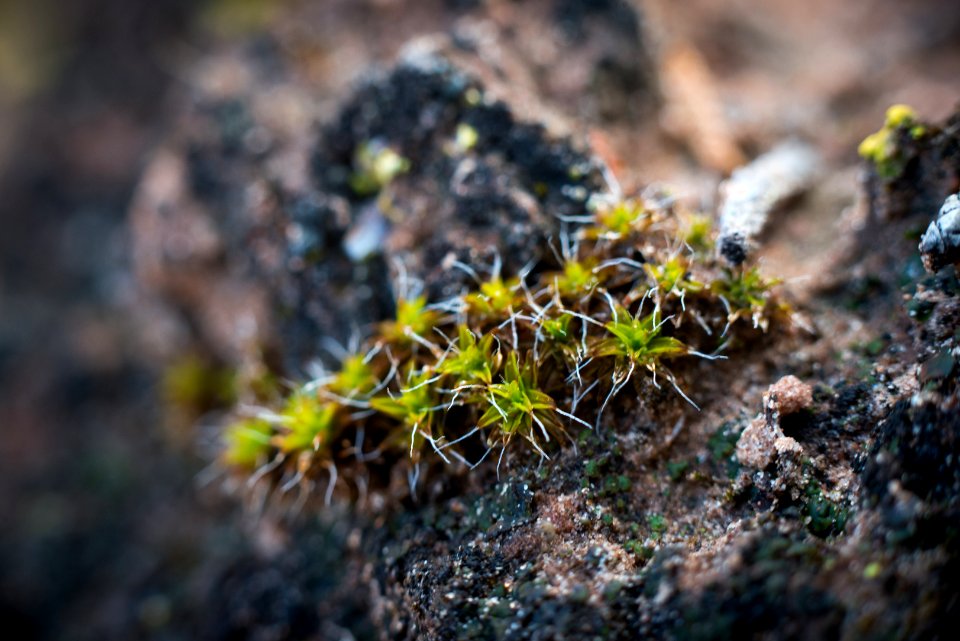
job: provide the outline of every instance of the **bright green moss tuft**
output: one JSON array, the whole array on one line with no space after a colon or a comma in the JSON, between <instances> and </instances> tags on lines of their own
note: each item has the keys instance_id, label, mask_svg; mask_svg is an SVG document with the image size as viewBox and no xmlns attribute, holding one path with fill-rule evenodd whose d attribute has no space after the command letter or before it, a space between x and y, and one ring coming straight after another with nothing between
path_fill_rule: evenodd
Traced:
<instances>
[{"instance_id":1,"label":"bright green moss tuft","mask_svg":"<svg viewBox=\"0 0 960 641\"><path fill-rule=\"evenodd\" d=\"M371 408L398 421L409 434L409 436L403 435L402 442L409 440L409 445L411 457L418 448L417 435L424 439L432 440L438 411L436 392L432 384L433 380L430 372L415 373L411 367L408 371L405 386L397 393L371 399Z\"/></svg>"},{"instance_id":2,"label":"bright green moss tuft","mask_svg":"<svg viewBox=\"0 0 960 641\"><path fill-rule=\"evenodd\" d=\"M424 339L431 334L431 330L435 327L441 314L428 308L426 296L420 296L410 299L401 299L397 304L396 320L383 323L381 330L385 338L407 347L418 339Z\"/></svg>"},{"instance_id":3,"label":"bright green moss tuft","mask_svg":"<svg viewBox=\"0 0 960 641\"><path fill-rule=\"evenodd\" d=\"M532 432L535 428L539 429L544 439L550 441L550 433L558 433L563 430L557 419L555 400L537 387L536 369L528 362L521 367L518 356L515 352L506 364L502 382L487 386L489 405L478 422L479 427L495 427L504 442L508 442L514 435L519 434L537 446L537 436Z\"/></svg>"},{"instance_id":4,"label":"bright green moss tuft","mask_svg":"<svg viewBox=\"0 0 960 641\"><path fill-rule=\"evenodd\" d=\"M364 480L388 478L396 466L405 466L411 489L415 488L422 465L438 462L475 466L492 454L499 468L506 451L520 445L544 459L569 440L569 427L588 435L601 426L604 409L628 383L660 387L658 380L667 380L681 397L692 404L673 369L687 358L715 358L702 352L716 348L717 338L747 319L764 331L783 307L771 294L776 281L763 278L755 268L723 271L712 256L683 248L689 232L672 213L633 199L597 206L595 222L563 238L564 252L559 271L535 270L521 277L501 277L499 260L474 289L452 300L433 302L420 295L398 299L395 318L378 325L361 350L345 358L337 372L299 386L272 410L264 407L256 420L241 420L226 429L223 463L246 472L272 462L266 474L285 487L337 467L347 476L379 464L379 471L359 472ZM604 490L619 494L630 490L628 478L609 476ZM601 477L602 456L586 461L584 482ZM707 247L710 238L700 237L695 244ZM678 466L669 472L679 478L683 472Z\"/></svg>"},{"instance_id":5,"label":"bright green moss tuft","mask_svg":"<svg viewBox=\"0 0 960 641\"><path fill-rule=\"evenodd\" d=\"M226 430L223 437L224 446L223 460L226 465L250 471L267 461L271 448L271 436L273 431L270 423L264 420L250 419L235 423Z\"/></svg>"},{"instance_id":6,"label":"bright green moss tuft","mask_svg":"<svg viewBox=\"0 0 960 641\"><path fill-rule=\"evenodd\" d=\"M902 152L897 143L897 132L906 129L915 140L926 134L926 128L917 123L916 112L908 105L896 104L887 109L884 125L880 130L866 137L859 145L858 152L861 157L871 162L875 167L879 176L884 179L889 180L895 179L902 173L905 166L905 160Z\"/></svg>"},{"instance_id":7,"label":"bright green moss tuft","mask_svg":"<svg viewBox=\"0 0 960 641\"><path fill-rule=\"evenodd\" d=\"M564 265L563 272L555 276L554 283L555 290L563 297L573 298L588 295L600 284L600 278L594 270L597 261L588 258L581 261L575 260L567 261Z\"/></svg>"},{"instance_id":8,"label":"bright green moss tuft","mask_svg":"<svg viewBox=\"0 0 960 641\"><path fill-rule=\"evenodd\" d=\"M355 354L346 358L341 365L341 369L333 378L329 384L329 389L338 395L348 398L365 394L372 390L378 383L374 370L364 355L360 354Z\"/></svg>"},{"instance_id":9,"label":"bright green moss tuft","mask_svg":"<svg viewBox=\"0 0 960 641\"><path fill-rule=\"evenodd\" d=\"M311 450L317 450L329 441L332 435L338 406L331 402L321 402L316 395L298 391L289 399L278 421L281 431L272 441L281 452L287 453Z\"/></svg>"},{"instance_id":10,"label":"bright green moss tuft","mask_svg":"<svg viewBox=\"0 0 960 641\"><path fill-rule=\"evenodd\" d=\"M488 385L492 384L493 375L498 369L501 356L499 351L494 352L494 335L488 334L479 340L465 324L458 327L459 337L451 355L437 365L437 372L452 377L458 385L484 384Z\"/></svg>"},{"instance_id":11,"label":"bright green moss tuft","mask_svg":"<svg viewBox=\"0 0 960 641\"><path fill-rule=\"evenodd\" d=\"M772 288L781 283L780 279L766 279L756 267L742 267L734 269L725 269L723 277L713 280L709 289L718 297L728 310L728 322L732 323L743 318L749 318L755 327L766 328L769 323L771 313L778 310L786 311L785 306L773 304Z\"/></svg>"},{"instance_id":12,"label":"bright green moss tuft","mask_svg":"<svg viewBox=\"0 0 960 641\"><path fill-rule=\"evenodd\" d=\"M646 264L644 267L658 288L665 294L683 298L687 292L698 292L705 286L689 277L689 262L682 254L677 254L661 264Z\"/></svg>"},{"instance_id":13,"label":"bright green moss tuft","mask_svg":"<svg viewBox=\"0 0 960 641\"><path fill-rule=\"evenodd\" d=\"M713 246L711 235L713 227L713 222L710 216L697 214L688 216L683 227L683 242L697 252L705 252L710 250Z\"/></svg>"},{"instance_id":14,"label":"bright green moss tuft","mask_svg":"<svg viewBox=\"0 0 960 641\"><path fill-rule=\"evenodd\" d=\"M595 215L597 223L597 228L593 230L596 235L618 239L629 235L634 232L642 231L648 227L651 222L651 217L641 200L625 199L611 204L603 203L596 208Z\"/></svg>"},{"instance_id":15,"label":"bright green moss tuft","mask_svg":"<svg viewBox=\"0 0 960 641\"><path fill-rule=\"evenodd\" d=\"M596 355L615 358L621 365L654 368L661 359L681 355L687 352L686 346L676 338L661 335L663 323L659 309L644 317L633 316L622 307L615 310L613 319L603 327L613 336L597 342Z\"/></svg>"},{"instance_id":16,"label":"bright green moss tuft","mask_svg":"<svg viewBox=\"0 0 960 641\"><path fill-rule=\"evenodd\" d=\"M521 304L522 299L519 289L519 282L514 280L504 281L499 275L495 275L480 285L479 291L467 295L466 302L472 312L485 317L508 316L513 313L514 309Z\"/></svg>"}]
</instances>

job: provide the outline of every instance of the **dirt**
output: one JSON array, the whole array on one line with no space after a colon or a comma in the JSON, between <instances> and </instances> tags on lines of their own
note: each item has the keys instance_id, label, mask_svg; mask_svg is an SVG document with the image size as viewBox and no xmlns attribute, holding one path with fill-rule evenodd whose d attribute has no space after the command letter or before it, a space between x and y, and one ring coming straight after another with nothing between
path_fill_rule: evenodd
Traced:
<instances>
[{"instance_id":1,"label":"dirt","mask_svg":"<svg viewBox=\"0 0 960 641\"><path fill-rule=\"evenodd\" d=\"M182 55L164 101L149 83L137 92L151 99L106 101L113 113L140 114L139 125L99 131L136 161L108 167L81 154L93 144L55 129L49 114L83 112L68 69L31 121L60 145L61 164L41 154L9 176L11 200L24 213L5 215L4 269L0 357L5 438L0 545L0 619L39 638L387 639L796 638L947 638L960 617L956 528L960 493L957 357L958 281L952 265L932 275L923 269L916 245L946 197L960 188L960 138L955 94L960 12L946 3L754 3L722 8L700 1L679 10L667 2L355 2L344 0L283 10L249 34ZM716 213L718 183L735 167L795 136L822 155L816 177L803 194L774 211L750 260L787 279L777 292L794 309L793 321L738 336L723 361L698 361L681 371L697 411L671 391L640 384L617 398L601 431L585 431L548 461L520 456L472 470L435 469L415 496L385 481L361 501L271 492L215 465L218 433L234 403L263 402L287 381L303 381L393 314L397 294L419 282L431 301L443 300L474 285L456 262L509 275L557 267L551 245L594 193L670 191L679 210ZM856 157L857 142L882 124L884 108L895 102L912 102L927 130L897 135L900 170L890 178ZM407 164L375 197L357 188L358 149L394 150ZM75 73L105 73L98 60L76 63ZM29 138L12 147L29 160Z\"/></svg>"}]
</instances>

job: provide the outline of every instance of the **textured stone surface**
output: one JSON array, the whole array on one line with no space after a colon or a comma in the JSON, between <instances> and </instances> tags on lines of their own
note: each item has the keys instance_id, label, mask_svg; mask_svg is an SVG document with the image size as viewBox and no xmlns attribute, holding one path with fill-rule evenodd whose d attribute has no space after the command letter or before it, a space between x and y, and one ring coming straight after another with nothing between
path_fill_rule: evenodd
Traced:
<instances>
[{"instance_id":1,"label":"textured stone surface","mask_svg":"<svg viewBox=\"0 0 960 641\"><path fill-rule=\"evenodd\" d=\"M930 136L904 141L904 174L887 182L854 164L858 138L877 127L881 107L917 93L921 116L954 99L943 69L956 69L957 10L943 3L682 3L649 2L649 15L624 2L563 0L510 2L332 0L235 46L203 41L207 54L187 54L169 104L151 87L137 111L90 103L104 65L116 65L115 92L160 82L178 65L138 39L158 22L152 10L105 44L99 30L116 23L100 4L85 33L101 52L66 68L64 86L43 99L58 106L44 135L26 127L3 198L21 211L0 233L3 267L0 331L0 422L5 428L0 469L0 621L41 638L377 639L950 638L957 625L958 369L958 284L950 269L926 275L916 252L918 235L958 183L956 117L925 123ZM439 298L468 281L443 265L450 252L486 266L496 248L511 272L531 259L555 260L545 241L559 229L554 211L579 212L583 194L617 179L628 194L665 179L655 190L679 212L710 211L719 177L686 152L698 146L661 126L651 40L669 48L673 39L700 52L709 113L726 120L723 141L753 157L797 130L824 154L825 172L793 209L771 218L758 243L764 272L783 275L797 325L725 345L726 361L695 361L682 382L703 410L697 412L666 386L631 385L610 404L608 430L576 436L577 446L552 453L552 461L506 460L501 468L435 476L417 499L374 494L363 511L287 493L268 497L231 478L236 495L225 498L208 468L224 389L201 389L188 426L168 414L160 370L183 349L215 371L271 386L267 371L298 381L313 361L336 361L333 344L392 312L399 258ZM372 137L414 161L391 185L389 203L356 196L349 187L356 147ZM759 470L737 455L737 442L759 409L768 459ZM471 153L449 154L463 120L478 132ZM864 209L855 208L855 172L867 174ZM144 57L165 68L147 75L126 64ZM148 159L130 151L155 139L159 149ZM122 214L139 179L128 232ZM491 98L471 105L471 82ZM593 154L616 173L598 177ZM566 174L585 159L591 170Z\"/></svg>"}]
</instances>

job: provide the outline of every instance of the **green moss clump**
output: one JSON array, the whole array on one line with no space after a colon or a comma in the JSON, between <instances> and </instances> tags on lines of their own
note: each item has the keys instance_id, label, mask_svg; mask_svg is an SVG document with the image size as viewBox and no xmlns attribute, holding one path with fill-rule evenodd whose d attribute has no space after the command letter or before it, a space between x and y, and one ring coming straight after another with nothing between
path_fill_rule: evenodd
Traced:
<instances>
[{"instance_id":1,"label":"green moss clump","mask_svg":"<svg viewBox=\"0 0 960 641\"><path fill-rule=\"evenodd\" d=\"M781 282L777 279L768 279L762 276L757 267L742 267L735 269L727 269L723 277L716 280L710 285L712 292L721 299L728 308L728 322L732 323L740 319L749 318L755 327L766 329L771 316L770 311L771 303L770 290ZM789 308L780 302L780 312L789 314Z\"/></svg>"},{"instance_id":2,"label":"green moss clump","mask_svg":"<svg viewBox=\"0 0 960 641\"><path fill-rule=\"evenodd\" d=\"M337 411L336 405L330 402L318 403L311 395L300 392L293 395L288 401L279 421L281 430L272 440L281 452L286 453L315 450L326 444L333 432Z\"/></svg>"},{"instance_id":3,"label":"green moss clump","mask_svg":"<svg viewBox=\"0 0 960 641\"><path fill-rule=\"evenodd\" d=\"M662 515L656 514L650 514L647 519L647 523L654 537L659 539L666 531L668 526L666 520Z\"/></svg>"},{"instance_id":4,"label":"green moss clump","mask_svg":"<svg viewBox=\"0 0 960 641\"><path fill-rule=\"evenodd\" d=\"M172 364L164 374L162 382L163 393L167 402L180 410L193 415L198 415L210 409L231 406L237 399L237 385L235 372L228 368L215 365L195 355L189 355Z\"/></svg>"},{"instance_id":5,"label":"green moss clump","mask_svg":"<svg viewBox=\"0 0 960 641\"><path fill-rule=\"evenodd\" d=\"M409 161L391 148L377 142L370 141L359 146L356 151L353 163L354 171L349 180L349 187L359 196L364 197L371 196L379 192L387 186L399 175L408 172L410 165Z\"/></svg>"},{"instance_id":6,"label":"green moss clump","mask_svg":"<svg viewBox=\"0 0 960 641\"><path fill-rule=\"evenodd\" d=\"M224 433L224 461L227 465L242 469L253 469L265 463L271 452L271 437L273 433L273 427L270 422L258 419L251 419L237 422L229 426Z\"/></svg>"},{"instance_id":7,"label":"green moss clump","mask_svg":"<svg viewBox=\"0 0 960 641\"><path fill-rule=\"evenodd\" d=\"M696 252L700 253L704 253L711 250L714 245L711 237L713 226L713 221L709 216L696 214L687 216L683 226L683 242Z\"/></svg>"},{"instance_id":8,"label":"green moss clump","mask_svg":"<svg viewBox=\"0 0 960 641\"><path fill-rule=\"evenodd\" d=\"M249 471L269 463L264 475L283 486L327 472L342 479L374 465L406 467L411 488L416 486L423 463L439 462L475 466L492 454L500 466L506 450L521 442L544 460L560 445L572 441L569 429L588 434L601 425L604 407L629 384L658 386L665 380L690 404L673 367L687 358L710 358L732 326L766 330L771 320L785 318L784 307L770 292L776 282L762 277L755 268L723 271L712 256L678 252L686 231L675 215L637 200L597 205L594 224L584 226L571 236L556 271L541 270L536 279L502 277L497 264L475 290L454 299L433 303L423 296L404 296L397 302L396 317L379 325L362 350L345 358L339 372L298 386L275 409L261 408L252 420L241 418L226 431L223 460L228 466ZM394 168L384 174L369 149L361 159L380 183L403 163L382 161ZM586 462L584 480L600 478L603 455ZM604 489L617 494L630 489L627 477L610 477ZM643 255L643 263L627 256Z\"/></svg>"},{"instance_id":9,"label":"green moss clump","mask_svg":"<svg viewBox=\"0 0 960 641\"><path fill-rule=\"evenodd\" d=\"M465 123L460 123L457 127L455 135L455 143L458 149L462 151L467 151L473 149L476 145L479 139L479 135L476 129L470 125Z\"/></svg>"},{"instance_id":10,"label":"green moss clump","mask_svg":"<svg viewBox=\"0 0 960 641\"><path fill-rule=\"evenodd\" d=\"M807 521L807 528L813 534L822 538L842 533L849 515L847 508L826 498L823 494L821 487L814 482L807 484L804 499L804 510Z\"/></svg>"},{"instance_id":11,"label":"green moss clump","mask_svg":"<svg viewBox=\"0 0 960 641\"><path fill-rule=\"evenodd\" d=\"M689 467L689 462L685 461L678 461L674 462L667 462L666 466L668 475L673 482L680 481L686 473Z\"/></svg>"},{"instance_id":12,"label":"green moss clump","mask_svg":"<svg viewBox=\"0 0 960 641\"><path fill-rule=\"evenodd\" d=\"M646 231L654 222L654 212L648 210L640 200L634 199L626 199L611 203L600 203L595 208L596 226L588 232L593 236L609 238L614 240L624 238L636 232Z\"/></svg>"},{"instance_id":13,"label":"green moss clump","mask_svg":"<svg viewBox=\"0 0 960 641\"><path fill-rule=\"evenodd\" d=\"M907 105L897 104L887 109L884 125L880 130L866 137L859 145L858 152L861 157L870 161L875 167L879 176L886 180L892 180L900 176L905 168L906 160L897 143L897 132L903 130L907 130L912 138L919 139L927 133L925 127L918 123L915 111Z\"/></svg>"}]
</instances>

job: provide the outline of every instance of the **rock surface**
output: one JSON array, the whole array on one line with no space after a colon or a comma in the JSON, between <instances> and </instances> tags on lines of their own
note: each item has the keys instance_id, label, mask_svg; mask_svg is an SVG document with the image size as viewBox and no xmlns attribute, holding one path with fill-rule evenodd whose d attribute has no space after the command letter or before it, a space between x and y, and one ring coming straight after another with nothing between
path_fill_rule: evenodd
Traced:
<instances>
[{"instance_id":1,"label":"rock surface","mask_svg":"<svg viewBox=\"0 0 960 641\"><path fill-rule=\"evenodd\" d=\"M369 590L353 586L357 576L343 575L345 594L358 589L381 638L452 639L636 638L637 634L673 638L719 638L764 631L785 638L848 638L879 635L916 611L915 593L928 573L945 573L956 560L947 540L930 540L935 523L948 523L956 496L949 479L955 429L943 409L958 401L953 370L917 392L911 355L951 349L955 338L933 332L925 319L916 331L879 320L896 309L894 299L872 301L873 330L890 332L890 354L872 377L853 378L849 364L811 363L837 339L826 330L798 326L739 339L726 360L696 364L691 392L706 411L693 414L676 395L647 386L616 398L613 430L579 435L576 450L565 449L538 468L521 459L490 469L430 478L428 489L414 500L379 494L350 515L360 538L344 562L363 570ZM393 68L367 76L305 142L284 142L255 108L260 81L253 81L235 96L213 98L199 86L183 133L147 174L135 212L141 266L159 290L193 321L201 342L220 336L218 354L248 370L276 367L295 379L317 362L336 364L328 341L343 343L393 314L392 300L413 286L437 303L475 286L467 266L479 272L555 269L557 259L549 247L586 215L590 195L610 191L610 167L586 145L567 136L572 124L560 101L523 79L530 73L498 47L506 35L490 25L470 25L463 38L423 38L405 46ZM874 193L860 255L844 257L868 265L878 242L897 258L873 278L892 284L911 249L887 220L928 215L916 204L935 198L927 182L912 180L888 183ZM949 123L932 143L919 142L908 165L929 176L957 173L948 142ZM925 589L923 629L935 635L955 607L948 591ZM241 313L223 309L224 301L202 292L246 290L245 313L256 315L254 335L240 331ZM919 283L939 314L953 318L959 308L949 285ZM312 547L293 529L291 544L309 559ZM396 169L386 180L373 173L379 160ZM934 558L918 553L918 539L939 550ZM163 166L179 163L179 179L165 179ZM201 286L195 272L205 264L212 280ZM180 235L190 242L179 251L168 250ZM891 434L918 425L905 442ZM306 173L292 181L286 167L298 166ZM243 581L225 588L228 594L247 590ZM280 163L287 146L299 159ZM751 422L743 416L759 407L762 413ZM325 511L308 499L305 511ZM780 192L757 196L781 202Z\"/></svg>"},{"instance_id":2,"label":"rock surface","mask_svg":"<svg viewBox=\"0 0 960 641\"><path fill-rule=\"evenodd\" d=\"M925 134L898 140L903 173L882 177L870 163L854 167L856 142L880 121L875 109L914 92L927 97L921 115L943 103L943 69L956 69L957 9L912 2L892 27L882 21L893 4L774 2L723 8L704 0L672 14L668 2L548 0L522 2L336 0L301 9L266 31L189 59L170 106L174 115L138 181L131 209L132 268L113 254L126 238L89 209L39 251L12 227L2 237L5 265L55 265L94 291L120 291L111 302L54 309L63 327L37 323L37 348L11 349L33 322L0 323L0 388L17 401L0 416L10 429L0 479L22 464L17 485L1 486L0 616L48 638L373 639L493 639L950 638L960 617L956 528L960 507L958 283L951 269L925 274L916 242L960 177L960 114L923 120ZM797 133L822 153L822 170L805 195L771 219L755 240L764 273L788 277L779 293L791 306L793 323L727 335L726 360L695 360L683 374L684 391L701 407L696 411L667 386L631 385L611 402L602 432L585 430L547 462L520 456L501 465L435 475L416 497L372 491L363 505L324 504L322 492L267 495L263 485L199 472L215 455L211 430L232 402L255 403L270 390L335 365L343 347L391 313L398 290L418 286L438 302L473 284L456 262L509 274L554 266L562 232L574 229L593 193L621 191L655 197L682 217L711 212L719 180L694 134L707 131L720 141L724 159L755 156ZM697 127L667 126L677 95L703 98ZM59 220L65 187L43 173L24 183L47 195L49 220ZM28 320L37 310L25 296L12 299ZM857 202L856 171L864 174L864 197Z\"/></svg>"}]
</instances>

